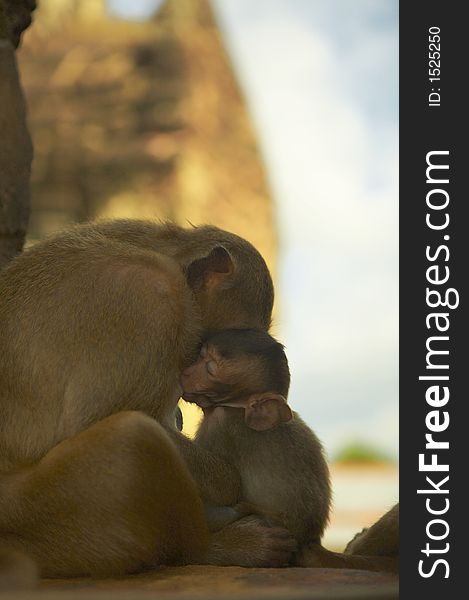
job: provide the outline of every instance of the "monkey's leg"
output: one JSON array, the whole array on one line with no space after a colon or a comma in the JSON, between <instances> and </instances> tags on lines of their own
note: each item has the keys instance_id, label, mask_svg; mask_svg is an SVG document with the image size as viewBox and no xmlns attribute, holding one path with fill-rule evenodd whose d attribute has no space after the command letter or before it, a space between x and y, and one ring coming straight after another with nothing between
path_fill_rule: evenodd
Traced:
<instances>
[{"instance_id":1,"label":"monkey's leg","mask_svg":"<svg viewBox=\"0 0 469 600\"><path fill-rule=\"evenodd\" d=\"M375 523L370 527L357 534L349 543L344 552L349 555L374 556L395 556L399 554L399 504L396 504Z\"/></svg>"},{"instance_id":2,"label":"monkey's leg","mask_svg":"<svg viewBox=\"0 0 469 600\"><path fill-rule=\"evenodd\" d=\"M50 451L39 463L20 472L1 476L0 527L0 539L5 547L24 552L36 561L43 576L107 576L138 571L153 565L165 563L200 563L206 553L209 537L201 500L194 482L181 458L161 426L149 417L137 412L122 412L104 419L77 435L62 442Z\"/></svg>"},{"instance_id":3,"label":"monkey's leg","mask_svg":"<svg viewBox=\"0 0 469 600\"><path fill-rule=\"evenodd\" d=\"M207 506L220 507L214 511L209 508L207 514L209 525L213 533L208 552L204 559L204 563L227 566L232 565L252 567L271 567L287 565L296 549L296 542L289 531L280 527L270 527L264 517L246 516L258 511L252 504L238 503L241 491L241 483L238 471L232 464L226 461L173 430L168 432L187 464L202 497Z\"/></svg>"},{"instance_id":4,"label":"monkey's leg","mask_svg":"<svg viewBox=\"0 0 469 600\"><path fill-rule=\"evenodd\" d=\"M351 569L356 569L383 572L398 572L399 564L398 556L365 556L351 555L333 552L326 549L319 544L312 544L302 548L296 557L294 564L301 567L332 568Z\"/></svg>"},{"instance_id":5,"label":"monkey's leg","mask_svg":"<svg viewBox=\"0 0 469 600\"><path fill-rule=\"evenodd\" d=\"M76 436L63 441L49 452L39 463L22 471L1 476L0 525L0 539L5 547L24 552L37 562L43 576L66 577L85 575L108 576L137 571L162 563L204 563L247 566L276 566L288 564L296 543L285 529L267 527L257 518L244 518L214 534L210 541L202 503L194 481L162 427L152 419L138 412L122 412L102 420Z\"/></svg>"}]
</instances>

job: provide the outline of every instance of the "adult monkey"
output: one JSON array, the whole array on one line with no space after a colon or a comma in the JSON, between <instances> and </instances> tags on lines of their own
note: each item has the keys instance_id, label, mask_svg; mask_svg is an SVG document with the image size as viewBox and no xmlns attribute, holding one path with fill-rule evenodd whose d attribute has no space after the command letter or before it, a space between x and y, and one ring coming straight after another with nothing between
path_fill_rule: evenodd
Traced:
<instances>
[{"instance_id":1,"label":"adult monkey","mask_svg":"<svg viewBox=\"0 0 469 600\"><path fill-rule=\"evenodd\" d=\"M195 446L174 428L174 412L179 395L179 373L195 358L203 332L231 327L269 329L273 300L273 284L262 256L244 239L214 227L183 228L142 221L121 220L82 225L36 245L15 259L0 275L0 496L0 543L31 555L46 575L107 575L138 570L160 562L201 562L266 566L286 563L294 545L284 530L264 527L256 518L244 518L209 538L201 501L210 502L214 494L229 506L239 498L239 475L220 459ZM196 482L197 490L175 446L179 448Z\"/></svg>"}]
</instances>

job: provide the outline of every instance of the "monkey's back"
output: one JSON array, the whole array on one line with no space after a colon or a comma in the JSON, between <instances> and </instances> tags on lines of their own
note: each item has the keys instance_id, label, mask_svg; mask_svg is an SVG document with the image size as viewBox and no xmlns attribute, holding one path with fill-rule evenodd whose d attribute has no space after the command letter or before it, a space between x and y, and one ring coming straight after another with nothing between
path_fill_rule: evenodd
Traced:
<instances>
[{"instance_id":1,"label":"monkey's back","mask_svg":"<svg viewBox=\"0 0 469 600\"><path fill-rule=\"evenodd\" d=\"M270 513L278 513L280 522L293 533L300 544L319 540L328 521L331 498L329 471L321 443L313 432L295 412L294 419L271 430L258 432L244 427L234 435L233 443L236 449L235 456L236 465L240 471L242 483L242 500L256 505Z\"/></svg>"},{"instance_id":2,"label":"monkey's back","mask_svg":"<svg viewBox=\"0 0 469 600\"><path fill-rule=\"evenodd\" d=\"M196 345L199 333L194 302L178 264L173 259L158 252L103 235L98 226L82 226L40 243L18 256L0 275L0 413L0 468L8 469L10 465L34 462L56 443L119 409L141 410L159 420L166 416L159 412L170 403L160 401L170 396L176 388L181 365L177 362L188 348ZM154 224L153 235L158 238L159 227ZM140 225L138 221L133 227L137 235Z\"/></svg>"}]
</instances>

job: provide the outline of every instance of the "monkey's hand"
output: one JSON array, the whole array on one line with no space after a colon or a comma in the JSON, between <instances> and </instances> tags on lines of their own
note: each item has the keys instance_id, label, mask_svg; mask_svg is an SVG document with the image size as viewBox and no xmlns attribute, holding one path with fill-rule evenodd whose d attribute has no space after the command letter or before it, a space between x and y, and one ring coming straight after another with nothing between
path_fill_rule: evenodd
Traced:
<instances>
[{"instance_id":1,"label":"monkey's hand","mask_svg":"<svg viewBox=\"0 0 469 600\"><path fill-rule=\"evenodd\" d=\"M205 505L205 513L210 532L218 531L236 521L244 517L254 515L261 517L266 526L280 525L285 522L279 513L274 513L267 511L256 505L245 502L241 502L233 506L215 506Z\"/></svg>"},{"instance_id":2,"label":"monkey's hand","mask_svg":"<svg viewBox=\"0 0 469 600\"><path fill-rule=\"evenodd\" d=\"M290 562L294 553L297 549L296 541L288 530L278 527L270 527L257 517L251 516L241 519L226 527L212 536L212 541L207 560L209 564L225 566L233 565L247 567L278 567L287 566Z\"/></svg>"},{"instance_id":3,"label":"monkey's hand","mask_svg":"<svg viewBox=\"0 0 469 600\"><path fill-rule=\"evenodd\" d=\"M234 506L234 510L239 514L239 518L244 517L242 516L256 515L261 518L264 523L269 526L273 526L278 525L280 526L287 521L283 513L270 511L258 505L247 502L240 502Z\"/></svg>"}]
</instances>

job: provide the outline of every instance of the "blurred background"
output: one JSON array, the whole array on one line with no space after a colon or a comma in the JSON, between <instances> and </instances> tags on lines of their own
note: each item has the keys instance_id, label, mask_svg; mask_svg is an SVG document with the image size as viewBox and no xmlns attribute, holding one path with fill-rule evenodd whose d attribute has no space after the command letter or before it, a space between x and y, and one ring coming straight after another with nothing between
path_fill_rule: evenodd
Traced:
<instances>
[{"instance_id":1,"label":"blurred background","mask_svg":"<svg viewBox=\"0 0 469 600\"><path fill-rule=\"evenodd\" d=\"M372 522L398 499L398 201L398 0L385 0L131 0L40 0L34 26L28 31L18 57L29 108L29 122L35 145L30 243L74 222L101 216L170 219L183 225L212 223L248 238L264 255L275 278L277 294L273 332L286 346L292 373L291 403L324 442L332 468L335 508L325 543L339 549L360 528ZM199 417L193 407L183 406L186 431L192 433Z\"/></svg>"}]
</instances>

